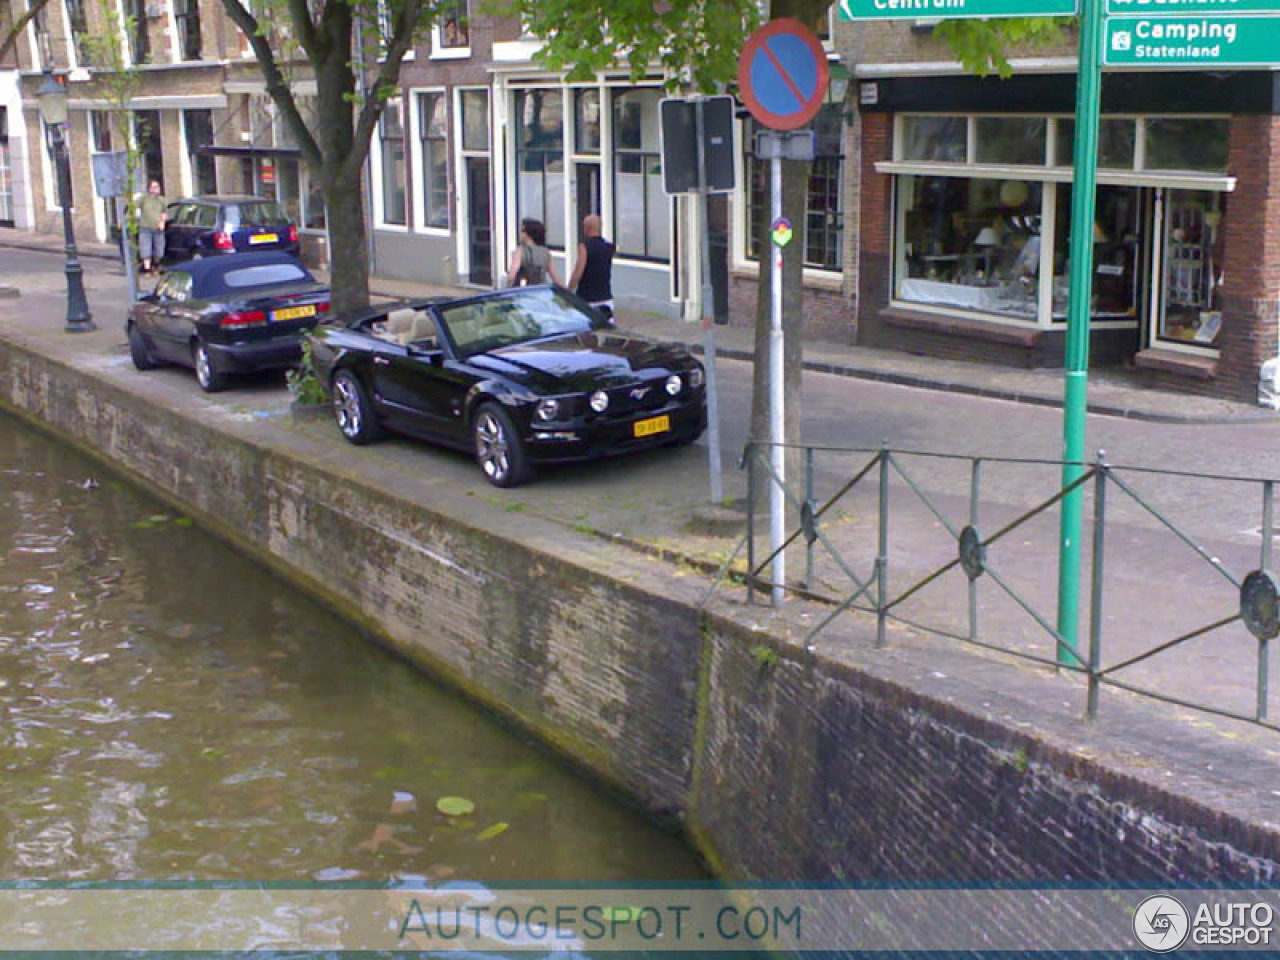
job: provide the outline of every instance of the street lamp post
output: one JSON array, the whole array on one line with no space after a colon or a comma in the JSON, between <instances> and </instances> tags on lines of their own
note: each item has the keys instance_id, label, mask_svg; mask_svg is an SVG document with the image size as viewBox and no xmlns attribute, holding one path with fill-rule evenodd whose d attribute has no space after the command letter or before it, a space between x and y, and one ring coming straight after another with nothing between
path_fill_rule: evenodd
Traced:
<instances>
[{"instance_id":1,"label":"street lamp post","mask_svg":"<svg viewBox=\"0 0 1280 960\"><path fill-rule=\"evenodd\" d=\"M36 92L38 107L49 135L57 173L66 247L67 312L64 330L71 333L89 332L97 328L91 317L83 285L83 272L76 248L70 203L71 179L65 134L67 119L67 95L64 87L54 77L51 70L46 69L43 82Z\"/></svg>"}]
</instances>

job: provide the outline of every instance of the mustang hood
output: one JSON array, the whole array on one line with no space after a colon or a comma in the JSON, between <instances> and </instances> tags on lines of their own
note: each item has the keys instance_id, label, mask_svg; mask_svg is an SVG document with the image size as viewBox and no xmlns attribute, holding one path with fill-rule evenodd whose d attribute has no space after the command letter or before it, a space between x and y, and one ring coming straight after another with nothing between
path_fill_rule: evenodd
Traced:
<instances>
[{"instance_id":1,"label":"mustang hood","mask_svg":"<svg viewBox=\"0 0 1280 960\"><path fill-rule=\"evenodd\" d=\"M688 369L691 365L689 353L679 345L656 342L613 331L594 331L526 344L515 345L472 356L468 361L474 366L526 384L539 392L584 392L621 386L639 381L667 377L670 373Z\"/></svg>"}]
</instances>

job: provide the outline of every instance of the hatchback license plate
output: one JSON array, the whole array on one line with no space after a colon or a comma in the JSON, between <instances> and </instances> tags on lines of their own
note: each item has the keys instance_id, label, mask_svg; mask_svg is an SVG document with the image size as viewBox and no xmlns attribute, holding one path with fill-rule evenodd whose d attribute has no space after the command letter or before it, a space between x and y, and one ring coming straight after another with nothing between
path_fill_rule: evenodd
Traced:
<instances>
[{"instance_id":1,"label":"hatchback license plate","mask_svg":"<svg viewBox=\"0 0 1280 960\"><path fill-rule=\"evenodd\" d=\"M634 437L639 438L670 431L670 419L668 415L656 417L635 422L633 426Z\"/></svg>"},{"instance_id":2,"label":"hatchback license plate","mask_svg":"<svg viewBox=\"0 0 1280 960\"><path fill-rule=\"evenodd\" d=\"M279 238L278 234L272 233L264 233L250 236L249 241L251 245L267 243L273 243L278 242Z\"/></svg>"},{"instance_id":3,"label":"hatchback license plate","mask_svg":"<svg viewBox=\"0 0 1280 960\"><path fill-rule=\"evenodd\" d=\"M317 313L315 305L302 306L287 308L274 311L273 316L273 321L282 321L313 316Z\"/></svg>"}]
</instances>

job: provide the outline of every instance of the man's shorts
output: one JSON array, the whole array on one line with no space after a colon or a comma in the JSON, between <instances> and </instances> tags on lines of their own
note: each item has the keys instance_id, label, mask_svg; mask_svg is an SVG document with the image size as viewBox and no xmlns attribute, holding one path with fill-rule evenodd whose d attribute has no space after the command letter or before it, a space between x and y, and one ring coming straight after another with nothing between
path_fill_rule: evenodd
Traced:
<instances>
[{"instance_id":1,"label":"man's shorts","mask_svg":"<svg viewBox=\"0 0 1280 960\"><path fill-rule=\"evenodd\" d=\"M140 257L145 260L159 261L163 258L165 250L165 238L164 231L146 228L140 228L139 233L139 239Z\"/></svg>"}]
</instances>

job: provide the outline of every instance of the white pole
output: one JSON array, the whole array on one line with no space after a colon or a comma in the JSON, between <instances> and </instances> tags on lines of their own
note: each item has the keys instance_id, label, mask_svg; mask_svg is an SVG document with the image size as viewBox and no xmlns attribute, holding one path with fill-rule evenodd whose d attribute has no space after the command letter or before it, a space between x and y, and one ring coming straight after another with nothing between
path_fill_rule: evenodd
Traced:
<instances>
[{"instance_id":1,"label":"white pole","mask_svg":"<svg viewBox=\"0 0 1280 960\"><path fill-rule=\"evenodd\" d=\"M774 554L771 576L773 606L780 606L784 597L785 571L785 557L782 548L785 533L784 488L785 477L784 376L784 337L782 325L782 246L772 242L770 360L770 415L773 471L776 475L770 494L770 512L771 550ZM779 142L771 161L772 224L782 218L782 162Z\"/></svg>"},{"instance_id":2,"label":"white pole","mask_svg":"<svg viewBox=\"0 0 1280 960\"><path fill-rule=\"evenodd\" d=\"M695 284L700 305L700 317L704 332L704 352L706 380L707 427L710 498L713 505L720 505L723 501L717 383L715 370L716 352L714 321L714 310L710 278L709 233L704 132L704 99L699 99L695 105L697 152L698 188L695 203L697 207L696 220L701 238L698 277Z\"/></svg>"}]
</instances>

